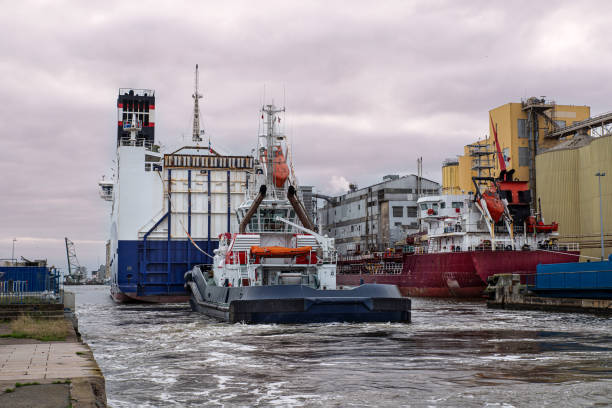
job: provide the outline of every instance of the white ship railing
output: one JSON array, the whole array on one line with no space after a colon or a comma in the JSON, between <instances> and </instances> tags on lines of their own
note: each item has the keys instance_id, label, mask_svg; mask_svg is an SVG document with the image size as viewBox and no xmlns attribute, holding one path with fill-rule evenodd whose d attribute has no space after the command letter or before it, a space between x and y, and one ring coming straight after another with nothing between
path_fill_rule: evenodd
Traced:
<instances>
[{"instance_id":1,"label":"white ship railing","mask_svg":"<svg viewBox=\"0 0 612 408\"><path fill-rule=\"evenodd\" d=\"M142 138L137 139L121 138L119 142L120 146L126 146L145 147L145 149L154 152L159 152L159 146L152 143L152 142Z\"/></svg>"},{"instance_id":2,"label":"white ship railing","mask_svg":"<svg viewBox=\"0 0 612 408\"><path fill-rule=\"evenodd\" d=\"M145 89L123 88L119 88L119 95L122 96L128 95L131 96L151 96L151 97L155 95L155 90L151 89Z\"/></svg>"},{"instance_id":3,"label":"white ship railing","mask_svg":"<svg viewBox=\"0 0 612 408\"><path fill-rule=\"evenodd\" d=\"M538 247L527 249L532 251L539 250L558 252L580 252L580 245L576 242L572 242L570 243L563 243L540 245L536 246ZM487 252L494 251L490 245L472 245L467 248L467 250L462 249L454 251L450 250L443 251L435 250L430 250L426 247L414 247L414 254L442 253L459 252ZM524 250L518 246L514 249L506 249L511 242L511 240L496 240L496 251L515 251L520 252Z\"/></svg>"}]
</instances>

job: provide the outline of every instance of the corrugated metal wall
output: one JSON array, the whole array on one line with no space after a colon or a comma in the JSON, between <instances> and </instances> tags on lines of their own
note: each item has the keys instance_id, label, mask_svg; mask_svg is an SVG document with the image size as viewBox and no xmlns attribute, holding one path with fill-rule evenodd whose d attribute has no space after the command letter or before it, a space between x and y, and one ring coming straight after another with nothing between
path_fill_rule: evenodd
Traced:
<instances>
[{"instance_id":1,"label":"corrugated metal wall","mask_svg":"<svg viewBox=\"0 0 612 408\"><path fill-rule=\"evenodd\" d=\"M461 189L459 185L459 165L457 161L457 164L443 165L442 170L442 194L461 194Z\"/></svg>"},{"instance_id":2,"label":"corrugated metal wall","mask_svg":"<svg viewBox=\"0 0 612 408\"><path fill-rule=\"evenodd\" d=\"M564 150L540 155L537 158L537 170L536 181L538 197L540 198L545 221L550 222L554 221L559 222L562 235L581 235L579 215L580 211L579 202L580 188L578 177L578 155L576 150Z\"/></svg>"},{"instance_id":3,"label":"corrugated metal wall","mask_svg":"<svg viewBox=\"0 0 612 408\"><path fill-rule=\"evenodd\" d=\"M598 257L601 252L599 244L600 233L599 191L598 178L594 175L601 170L607 174L601 179L603 212L603 222L606 245L605 252L606 256L612 252L612 135L595 139L589 144L580 148L552 151L540 154L536 157L537 178L536 176L537 194L542 203L542 208L546 222L559 221L559 232L564 241L581 242L582 255Z\"/></svg>"},{"instance_id":4,"label":"corrugated metal wall","mask_svg":"<svg viewBox=\"0 0 612 408\"><path fill-rule=\"evenodd\" d=\"M6 267L0 267L0 281L4 281L8 282L13 281L27 281L27 292L42 292L48 290L53 290L54 286L53 275L51 275L47 267L39 266L8 266Z\"/></svg>"}]
</instances>

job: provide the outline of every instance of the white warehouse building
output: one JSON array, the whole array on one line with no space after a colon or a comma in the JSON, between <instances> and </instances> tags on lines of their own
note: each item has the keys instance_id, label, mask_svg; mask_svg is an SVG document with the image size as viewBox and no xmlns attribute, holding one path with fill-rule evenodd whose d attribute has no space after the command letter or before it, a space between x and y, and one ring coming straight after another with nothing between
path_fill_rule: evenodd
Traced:
<instances>
[{"instance_id":1,"label":"white warehouse building","mask_svg":"<svg viewBox=\"0 0 612 408\"><path fill-rule=\"evenodd\" d=\"M440 193L441 184L415 175L409 175L401 177L397 175L389 175L384 177L382 182L368 187L358 189L353 186L350 191L343 195L336 197L327 197L325 205L318 209L319 226L321 233L335 238L336 247L340 255L348 255L371 251L380 251L394 247L396 243L404 241L407 234L419 231L417 201L420 196L436 195Z\"/></svg>"}]
</instances>

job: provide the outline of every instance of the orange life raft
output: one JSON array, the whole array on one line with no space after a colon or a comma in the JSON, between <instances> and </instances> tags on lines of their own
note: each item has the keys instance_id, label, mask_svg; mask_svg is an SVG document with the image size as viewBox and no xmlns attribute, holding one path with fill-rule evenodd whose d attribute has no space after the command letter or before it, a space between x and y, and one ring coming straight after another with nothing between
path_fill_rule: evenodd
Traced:
<instances>
[{"instance_id":1,"label":"orange life raft","mask_svg":"<svg viewBox=\"0 0 612 408\"><path fill-rule=\"evenodd\" d=\"M259 246L251 246L251 254L262 257L290 257L302 255L306 255L312 251L312 247L308 246L296 248L292 248L276 246L261 247Z\"/></svg>"}]
</instances>

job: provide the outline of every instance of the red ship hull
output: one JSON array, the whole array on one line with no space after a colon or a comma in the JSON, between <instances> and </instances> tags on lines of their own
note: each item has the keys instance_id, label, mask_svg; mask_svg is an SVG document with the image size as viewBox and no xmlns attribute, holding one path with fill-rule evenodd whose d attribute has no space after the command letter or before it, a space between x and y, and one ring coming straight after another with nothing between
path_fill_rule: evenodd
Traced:
<instances>
[{"instance_id":1,"label":"red ship hull","mask_svg":"<svg viewBox=\"0 0 612 408\"><path fill-rule=\"evenodd\" d=\"M497 251L465 252L421 254L408 254L404 255L402 272L397 274L387 273L337 273L337 286L357 286L361 283L380 283L397 285L403 295L420 297L469 298L480 297L486 286L487 277L503 273L535 274L537 264L548 264L574 262L578 261L577 252L553 252L537 250L535 251Z\"/></svg>"},{"instance_id":2,"label":"red ship hull","mask_svg":"<svg viewBox=\"0 0 612 408\"><path fill-rule=\"evenodd\" d=\"M145 296L139 295L134 292L130 293L130 292L125 293L120 291L113 285L111 287L111 297L115 302L120 303L132 303L136 302L145 303L186 303L190 300L188 295L147 295Z\"/></svg>"}]
</instances>

